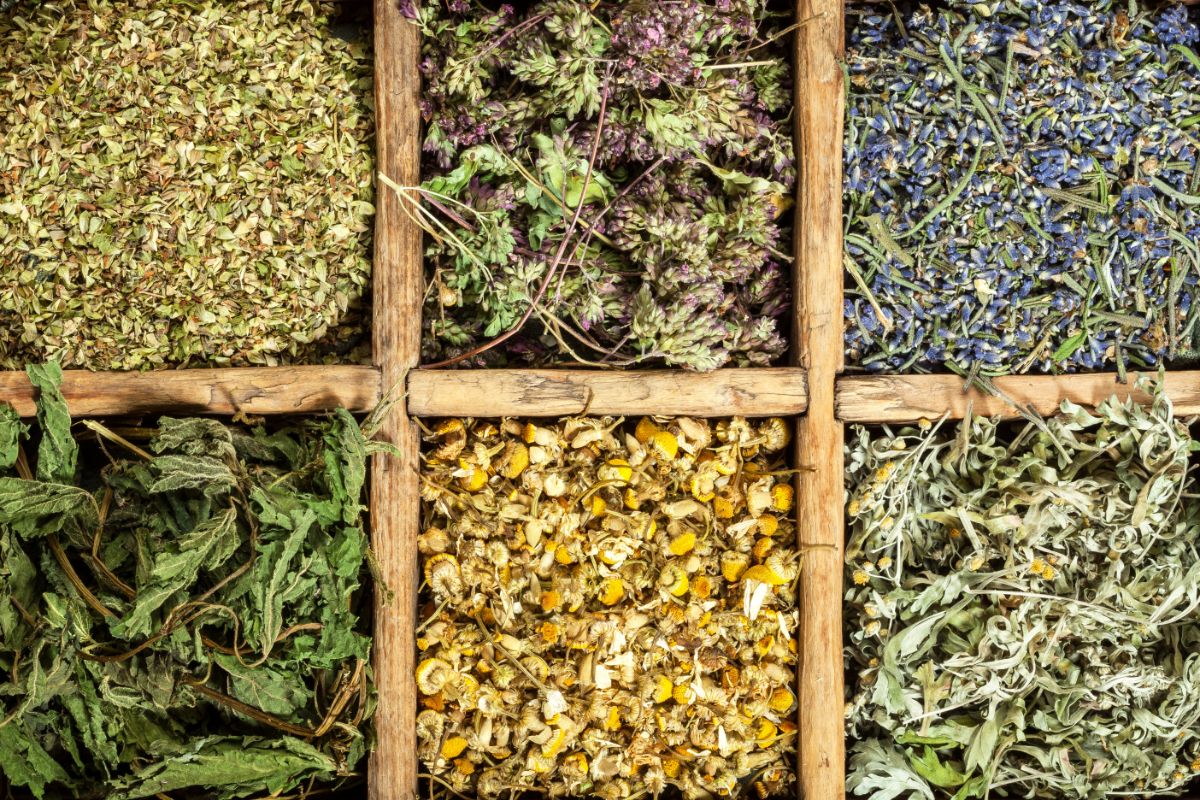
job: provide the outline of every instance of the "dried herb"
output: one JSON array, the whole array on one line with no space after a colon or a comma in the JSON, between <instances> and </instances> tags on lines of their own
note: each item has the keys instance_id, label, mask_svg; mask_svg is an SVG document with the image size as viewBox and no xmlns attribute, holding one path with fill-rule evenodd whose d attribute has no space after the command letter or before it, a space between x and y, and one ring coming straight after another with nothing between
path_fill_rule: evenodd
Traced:
<instances>
[{"instance_id":1,"label":"dried herb","mask_svg":"<svg viewBox=\"0 0 1200 800\"><path fill-rule=\"evenodd\" d=\"M1161 393L1149 407L1110 399L1092 413L1066 402L1059 417L1011 427L978 418L963 423L957 434L937 426L857 432L848 450L851 534L847 550L847 659L856 676L848 708L851 791L872 798L1083 798L1172 796L1182 794L1200 773L1200 517L1192 456L1200 447Z\"/></svg>"},{"instance_id":2,"label":"dried herb","mask_svg":"<svg viewBox=\"0 0 1200 800\"><path fill-rule=\"evenodd\" d=\"M370 669L369 616L362 613L368 544L361 516L367 454L379 449L346 411L271 431L201 419L162 418L155 428L112 428L87 420L76 436L57 388L58 366L30 368L30 377L41 390L35 438L8 406L0 406L0 792L12 796L114 800L149 797L234 798L354 784L362 772L374 703ZM38 439L36 459L25 445Z\"/></svg>"},{"instance_id":3,"label":"dried herb","mask_svg":"<svg viewBox=\"0 0 1200 800\"><path fill-rule=\"evenodd\" d=\"M329 28L335 4L326 0L202 0L59 0L21 3L0 18L0 269L5 290L0 298L0 369L53 358L68 366L132 369L194 363L233 365L359 359L366 353L363 294L370 276L373 159L370 56L364 44L338 39Z\"/></svg>"},{"instance_id":4,"label":"dried herb","mask_svg":"<svg viewBox=\"0 0 1200 800\"><path fill-rule=\"evenodd\" d=\"M656 362L698 369L769 363L785 351L780 324L789 304L787 226L794 172L789 116L791 95L785 44L791 9L769 10L763 0L652 2L545 0L520 11L462 0L401 4L420 24L424 40L425 183L419 187L392 186L410 201L405 206L428 232L424 356L490 364L600 363L617 366Z\"/></svg>"},{"instance_id":5,"label":"dried herb","mask_svg":"<svg viewBox=\"0 0 1200 800\"><path fill-rule=\"evenodd\" d=\"M846 342L850 359L870 369L950 370L991 374L1151 365L1196 350L1198 314L1195 289L1200 271L1200 64L1200 30L1184 7L1110 0L1086 3L1027 0L956 0L903 14L878 8L856 12L849 47L849 107L845 146L847 319Z\"/></svg>"},{"instance_id":6,"label":"dried herb","mask_svg":"<svg viewBox=\"0 0 1200 800\"><path fill-rule=\"evenodd\" d=\"M797 564L790 478L781 458L790 430L781 418L762 421L643 418L631 432L619 418L573 418L551 425L447 419L426 435L422 489L425 527L419 537L425 580L419 613L417 685L422 707L417 720L418 752L436 789L490 798L524 790L619 800L677 789L685 799L736 795L753 787L759 796L787 792L794 781Z\"/></svg>"}]
</instances>

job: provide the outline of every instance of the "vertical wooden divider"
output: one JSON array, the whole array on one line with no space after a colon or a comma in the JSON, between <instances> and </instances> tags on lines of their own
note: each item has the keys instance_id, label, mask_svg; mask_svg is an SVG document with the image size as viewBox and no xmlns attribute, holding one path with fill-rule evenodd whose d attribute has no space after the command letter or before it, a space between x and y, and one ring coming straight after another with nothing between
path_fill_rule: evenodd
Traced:
<instances>
[{"instance_id":1,"label":"vertical wooden divider","mask_svg":"<svg viewBox=\"0 0 1200 800\"><path fill-rule=\"evenodd\" d=\"M422 294L422 261L421 232L400 206L400 197L377 180L373 286L373 348L375 365L381 369L383 393L397 400L380 435L400 448L400 457L373 459L370 494L372 542L385 590L376 593L374 664L378 701L375 723L378 741L369 766L369 797L373 800L408 800L416 796L417 774L415 727L416 708L414 627L418 586L416 539L419 526L419 435L403 404L404 377L419 361ZM377 169L403 187L418 183L420 154L419 77L420 40L418 28L401 15L396 0L374 0L374 24Z\"/></svg>"},{"instance_id":2,"label":"vertical wooden divider","mask_svg":"<svg viewBox=\"0 0 1200 800\"><path fill-rule=\"evenodd\" d=\"M809 401L807 414L799 420L796 447L798 536L802 554L799 597L801 619L799 632L798 753L799 795L805 800L843 800L845 791L843 658L842 653L842 556L844 545L843 429L835 413L835 384L843 359L842 188L842 161L844 16L842 0L797 0L795 103L799 191L795 218L794 345L800 365L808 369Z\"/></svg>"}]
</instances>

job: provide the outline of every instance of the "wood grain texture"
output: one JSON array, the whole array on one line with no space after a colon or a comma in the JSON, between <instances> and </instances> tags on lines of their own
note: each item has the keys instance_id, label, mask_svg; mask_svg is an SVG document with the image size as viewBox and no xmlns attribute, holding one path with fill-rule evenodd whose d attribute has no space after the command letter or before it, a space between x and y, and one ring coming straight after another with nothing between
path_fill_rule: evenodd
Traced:
<instances>
[{"instance_id":1,"label":"wood grain texture","mask_svg":"<svg viewBox=\"0 0 1200 800\"><path fill-rule=\"evenodd\" d=\"M359 413L375 407L380 395L380 374L374 367L340 366L335 367L303 366L289 367L201 369L146 372L93 372L82 370L65 370L62 391L71 413L75 418L162 413L232 415L240 412L250 415L300 414L327 411L340 406ZM22 417L35 415L35 391L23 371L0 372L0 402L11 404Z\"/></svg>"},{"instance_id":2,"label":"wood grain texture","mask_svg":"<svg viewBox=\"0 0 1200 800\"><path fill-rule=\"evenodd\" d=\"M998 394L992 395L975 388L965 391L963 378L955 375L845 376L838 383L838 417L845 422L870 423L894 423L913 422L923 418L934 420L946 415L954 419L962 419L968 412L987 417L1016 418L1022 409L1035 411L1044 416L1054 414L1065 399L1086 406L1093 406L1113 395L1148 400L1148 395L1135 389L1136 373L1129 373L1126 383L1120 383L1115 372L1064 376L1009 376L992 379ZM1200 371L1165 372L1165 388L1180 416L1200 414Z\"/></svg>"},{"instance_id":3,"label":"wood grain texture","mask_svg":"<svg viewBox=\"0 0 1200 800\"><path fill-rule=\"evenodd\" d=\"M380 434L399 448L399 457L376 457L371 470L371 501L372 542L384 586L376 594L374 665L378 699L375 721L378 741L368 769L370 800L409 800L416 797L418 767L416 753L415 621L418 591L416 537L420 523L418 462L420 442L416 427L398 401ZM373 294L373 350L385 393L403 391L404 374L419 361L421 312L423 288L421 233L399 204L401 198L377 180ZM399 185L410 186L418 183L420 154L419 79L420 37L416 27L401 16L397 0L374 0L377 168Z\"/></svg>"},{"instance_id":4,"label":"wood grain texture","mask_svg":"<svg viewBox=\"0 0 1200 800\"><path fill-rule=\"evenodd\" d=\"M802 553L799 593L800 610L798 686L798 754L799 796L805 800L844 800L845 762L842 633L842 556L844 544L843 429L835 414L835 381L842 367L842 117L844 110L842 61L844 37L842 0L797 0L795 110L799 180L795 227L795 345L798 362L808 370L809 402L807 415L799 420L796 440L798 537Z\"/></svg>"},{"instance_id":5,"label":"wood grain texture","mask_svg":"<svg viewBox=\"0 0 1200 800\"><path fill-rule=\"evenodd\" d=\"M543 417L584 414L636 415L643 414L712 416L732 415L753 416L793 415L803 412L806 406L806 381L803 371L795 368L723 369L704 374L669 370L618 372L579 370L492 370L458 371L416 370L409 373L407 389L409 413L414 416L526 416Z\"/></svg>"}]
</instances>

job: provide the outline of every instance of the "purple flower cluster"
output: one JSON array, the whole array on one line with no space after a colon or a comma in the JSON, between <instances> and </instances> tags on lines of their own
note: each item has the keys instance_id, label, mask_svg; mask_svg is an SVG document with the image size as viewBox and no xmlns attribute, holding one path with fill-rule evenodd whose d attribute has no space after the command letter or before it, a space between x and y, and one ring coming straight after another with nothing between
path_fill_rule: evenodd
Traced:
<instances>
[{"instance_id":1,"label":"purple flower cluster","mask_svg":"<svg viewBox=\"0 0 1200 800\"><path fill-rule=\"evenodd\" d=\"M849 360L871 370L947 369L990 375L1031 370L1061 371L1154 363L1190 350L1197 335L1196 285L1200 272L1200 61L1195 52L1200 32L1184 6L1151 11L1123 2L1038 2L1034 0L958 0L936 10L923 6L907 15L857 11L848 51L850 90L845 147L846 260L847 264L846 341Z\"/></svg>"},{"instance_id":2,"label":"purple flower cluster","mask_svg":"<svg viewBox=\"0 0 1200 800\"><path fill-rule=\"evenodd\" d=\"M409 10L423 30L425 153L422 215L430 233L426 269L432 289L426 305L424 351L428 359L453 359L519 327L511 339L467 360L474 364L665 364L697 369L771 363L786 351L781 322L790 302L787 209L795 174L789 118L790 78L781 31L790 21L761 0L639 2L543 0L520 10L445 0Z\"/></svg>"}]
</instances>

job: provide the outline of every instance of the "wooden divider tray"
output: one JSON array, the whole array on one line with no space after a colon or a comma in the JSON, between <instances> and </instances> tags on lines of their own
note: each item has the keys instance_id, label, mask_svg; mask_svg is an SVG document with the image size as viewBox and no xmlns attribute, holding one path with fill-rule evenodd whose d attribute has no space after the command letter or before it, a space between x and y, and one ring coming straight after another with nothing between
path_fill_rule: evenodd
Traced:
<instances>
[{"instance_id":1,"label":"wooden divider tray","mask_svg":"<svg viewBox=\"0 0 1200 800\"><path fill-rule=\"evenodd\" d=\"M423 278L421 234L391 191L378 192L373 277L373 367L329 366L181 370L143 373L67 373L62 390L75 417L167 412L217 415L314 414L340 406L362 413L391 393L405 393L381 433L403 453L399 458L377 457L372 468L370 508L373 542L381 573L393 595L390 603L379 603L375 626L375 676L378 689L377 746L369 767L369 795L373 800L412 799L417 791L415 655L414 624L419 583L415 538L419 531L419 438L413 418L447 416L552 416L586 414L796 417L798 542L805 552L800 578L798 792L805 800L833 800L844 796L843 672L841 607L843 594L843 424L902 422L972 413L1013 417L1027 408L1050 414L1064 398L1088 405L1134 389L1111 374L1049 377L1018 376L994 380L1001 397L969 389L955 376L842 376L842 146L844 17L841 0L800 0L796 3L795 88L799 175L796 208L792 366L725 370L704 374L675 371L505 370L419 370ZM397 0L374 0L377 168L400 185L419 183L420 125L419 32L401 16ZM1200 413L1200 372L1167 373L1166 388L1181 414ZM0 373L0 401L12 403L23 416L33 414L33 391L23 373Z\"/></svg>"}]
</instances>

